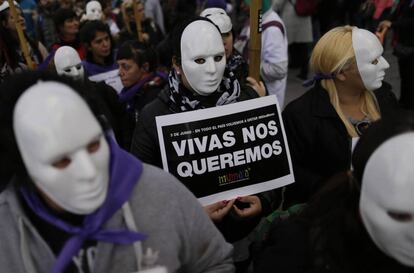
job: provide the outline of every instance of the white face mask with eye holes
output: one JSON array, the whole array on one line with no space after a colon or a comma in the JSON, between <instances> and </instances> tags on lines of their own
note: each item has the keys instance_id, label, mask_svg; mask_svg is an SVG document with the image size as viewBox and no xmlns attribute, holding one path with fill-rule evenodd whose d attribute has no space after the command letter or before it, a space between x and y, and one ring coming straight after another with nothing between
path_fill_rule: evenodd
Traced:
<instances>
[{"instance_id":1,"label":"white face mask with eye holes","mask_svg":"<svg viewBox=\"0 0 414 273\"><path fill-rule=\"evenodd\" d=\"M109 181L109 162L110 154L109 147L98 122L83 99L66 85L55 82L39 82L27 90L19 99L14 110L13 125L18 147L29 175L37 188L51 200L54 204L68 212L83 215L92 213L102 205L106 197Z\"/></svg>"},{"instance_id":2,"label":"white face mask with eye holes","mask_svg":"<svg viewBox=\"0 0 414 273\"><path fill-rule=\"evenodd\" d=\"M398 135L388 140L379 146L369 159L366 165L362 180L362 185L360 201L360 212L364 225L375 244L387 255L393 258L404 265L414 267L414 170L413 166L414 158L414 132Z\"/></svg>"},{"instance_id":3,"label":"white face mask with eye holes","mask_svg":"<svg viewBox=\"0 0 414 273\"><path fill-rule=\"evenodd\" d=\"M82 65L81 60L76 50L71 47L67 46L63 46L59 48L55 53L54 60L56 71L58 75L64 75L72 78L78 81L84 81L84 69Z\"/></svg>"},{"instance_id":4,"label":"white face mask with eye holes","mask_svg":"<svg viewBox=\"0 0 414 273\"><path fill-rule=\"evenodd\" d=\"M225 52L221 35L217 27L210 22L201 20L190 23L184 30L181 39L181 65L186 78L189 84L194 91L200 95L207 96L216 91L222 79L226 63Z\"/></svg>"},{"instance_id":5,"label":"white face mask with eye holes","mask_svg":"<svg viewBox=\"0 0 414 273\"><path fill-rule=\"evenodd\" d=\"M91 1L87 3L86 8L86 14L89 20L101 20L103 15L102 11L102 7L100 3L97 1Z\"/></svg>"},{"instance_id":6,"label":"white face mask with eye holes","mask_svg":"<svg viewBox=\"0 0 414 273\"><path fill-rule=\"evenodd\" d=\"M365 87L367 89L372 91L381 87L385 76L385 70L389 68L389 64L382 55L383 53L383 48L377 37L373 33L369 31L364 29L360 29L355 27L352 32L352 41L356 59L358 69Z\"/></svg>"}]
</instances>

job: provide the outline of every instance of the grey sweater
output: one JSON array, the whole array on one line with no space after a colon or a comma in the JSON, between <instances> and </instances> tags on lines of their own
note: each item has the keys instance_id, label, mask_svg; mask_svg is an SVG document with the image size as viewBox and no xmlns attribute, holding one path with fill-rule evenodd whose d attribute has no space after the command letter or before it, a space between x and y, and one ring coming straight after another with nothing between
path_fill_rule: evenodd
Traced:
<instances>
[{"instance_id":1,"label":"grey sweater","mask_svg":"<svg viewBox=\"0 0 414 273\"><path fill-rule=\"evenodd\" d=\"M226 242L208 217L195 197L178 181L171 175L153 166L144 164L143 172L139 182L130 197L129 203L137 230L150 236L142 244L143 253L149 249L160 252L156 264L165 266L169 273L176 272L234 272L232 261L232 246ZM12 181L6 190L0 194L0 245L0 272L29 273L43 273L50 272L55 260L55 256L24 213L14 186L16 181ZM94 273L124 273L137 271L136 255L132 245L124 246L98 242L94 269ZM106 224L106 228L113 229L126 229L123 210L119 210Z\"/></svg>"}]
</instances>

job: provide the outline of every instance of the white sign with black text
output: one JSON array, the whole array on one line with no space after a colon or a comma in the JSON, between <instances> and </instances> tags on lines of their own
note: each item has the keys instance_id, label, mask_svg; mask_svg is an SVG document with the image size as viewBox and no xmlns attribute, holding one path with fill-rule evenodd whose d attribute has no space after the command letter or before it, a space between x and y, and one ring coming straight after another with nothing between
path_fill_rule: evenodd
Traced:
<instances>
[{"instance_id":1,"label":"white sign with black text","mask_svg":"<svg viewBox=\"0 0 414 273\"><path fill-rule=\"evenodd\" d=\"M222 106L156 117L157 128L164 170L173 174L196 196L203 205L208 205L219 201L232 199L241 196L250 195L284 186L294 182L293 170L286 136L277 100L273 95Z\"/></svg>"}]
</instances>

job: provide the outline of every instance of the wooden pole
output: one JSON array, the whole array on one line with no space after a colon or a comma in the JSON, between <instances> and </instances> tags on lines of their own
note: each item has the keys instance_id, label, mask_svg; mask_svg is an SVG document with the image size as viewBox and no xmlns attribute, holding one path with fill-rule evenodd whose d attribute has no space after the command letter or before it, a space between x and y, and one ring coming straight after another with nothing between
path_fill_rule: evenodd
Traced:
<instances>
[{"instance_id":1,"label":"wooden pole","mask_svg":"<svg viewBox=\"0 0 414 273\"><path fill-rule=\"evenodd\" d=\"M133 0L133 7L135 20L136 26L137 31L138 39L139 42L143 42L142 31L141 21L141 17L138 12L138 6L139 0Z\"/></svg>"},{"instance_id":2,"label":"wooden pole","mask_svg":"<svg viewBox=\"0 0 414 273\"><path fill-rule=\"evenodd\" d=\"M14 19L15 23L15 25L19 40L21 49L27 65L29 69L33 70L35 69L35 65L29 53L29 50L27 41L23 30L21 25L19 23L19 17L13 0L8 0L9 5L9 9Z\"/></svg>"},{"instance_id":3,"label":"wooden pole","mask_svg":"<svg viewBox=\"0 0 414 273\"><path fill-rule=\"evenodd\" d=\"M250 6L250 30L249 53L249 76L253 78L259 82L260 80L260 73L261 51L261 45L262 17L261 10L262 4L262 0L252 0Z\"/></svg>"}]
</instances>

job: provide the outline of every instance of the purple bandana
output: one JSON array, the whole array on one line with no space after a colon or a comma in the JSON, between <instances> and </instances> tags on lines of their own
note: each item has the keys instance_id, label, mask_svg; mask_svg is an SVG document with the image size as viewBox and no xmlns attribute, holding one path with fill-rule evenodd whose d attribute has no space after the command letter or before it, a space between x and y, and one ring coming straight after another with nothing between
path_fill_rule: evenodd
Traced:
<instances>
[{"instance_id":1,"label":"purple bandana","mask_svg":"<svg viewBox=\"0 0 414 273\"><path fill-rule=\"evenodd\" d=\"M73 235L65 244L59 254L51 272L54 273L61 273L71 261L81 248L85 240L94 240L123 245L131 244L136 241L144 240L148 237L143 234L125 229L121 230L103 230L103 226L122 206L128 200L130 195L137 183L142 172L142 163L137 159L119 147L111 137L107 137L111 152L110 163L110 181L107 196L104 202L100 208L91 214L85 216L82 226L73 226L60 219L51 212L42 202L36 193L25 188L21 188L22 195L29 206L37 216L64 231Z\"/></svg>"},{"instance_id":2,"label":"purple bandana","mask_svg":"<svg viewBox=\"0 0 414 273\"><path fill-rule=\"evenodd\" d=\"M305 87L309 87L313 85L317 82L324 79L335 79L336 77L337 76L333 73L330 74L316 73L312 79L305 81L302 85Z\"/></svg>"}]
</instances>

